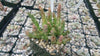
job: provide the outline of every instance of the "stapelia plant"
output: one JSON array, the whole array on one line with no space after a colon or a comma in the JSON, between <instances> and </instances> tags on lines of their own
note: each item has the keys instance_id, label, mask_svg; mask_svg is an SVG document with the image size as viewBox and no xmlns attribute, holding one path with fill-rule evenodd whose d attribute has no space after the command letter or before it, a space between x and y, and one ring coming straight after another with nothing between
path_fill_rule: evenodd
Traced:
<instances>
[{"instance_id":1,"label":"stapelia plant","mask_svg":"<svg viewBox=\"0 0 100 56\"><path fill-rule=\"evenodd\" d=\"M47 41L48 42L49 41L53 44L64 44L69 41L70 41L70 38L68 37L69 31L64 31L65 26L65 22L62 18L61 20L61 5L59 4L57 11L57 15L56 17L55 13L52 13L49 7L48 11L48 15L46 17L46 14L45 14L43 9L39 6L41 18L43 19L41 19L42 21L42 27L40 27L38 21L36 20L34 16L29 13L29 17L32 19L33 23L33 32L31 33L30 34L27 30L26 34L31 38L37 39L42 40L40 39Z\"/></svg>"}]
</instances>

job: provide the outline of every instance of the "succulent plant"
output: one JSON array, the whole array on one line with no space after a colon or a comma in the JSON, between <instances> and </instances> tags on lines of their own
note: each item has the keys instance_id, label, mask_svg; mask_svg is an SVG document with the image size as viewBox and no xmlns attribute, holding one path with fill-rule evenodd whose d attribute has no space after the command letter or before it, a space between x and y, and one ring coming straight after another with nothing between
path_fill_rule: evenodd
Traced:
<instances>
[{"instance_id":1,"label":"succulent plant","mask_svg":"<svg viewBox=\"0 0 100 56\"><path fill-rule=\"evenodd\" d=\"M64 44L68 41L70 41L70 38L68 37L69 31L67 30L68 31L64 31L65 26L65 22L62 18L61 20L61 4L58 5L57 13L57 17L54 12L53 14L50 9L49 7L47 17L43 9L39 6L40 12L42 23L42 27L40 27L38 22L35 18L34 16L29 13L29 17L32 19L33 23L33 32L29 33L31 32L26 32L27 35L31 38L42 39L46 41L50 40L52 44L58 44L56 43L60 44L64 43ZM50 36L50 38L47 37Z\"/></svg>"}]
</instances>

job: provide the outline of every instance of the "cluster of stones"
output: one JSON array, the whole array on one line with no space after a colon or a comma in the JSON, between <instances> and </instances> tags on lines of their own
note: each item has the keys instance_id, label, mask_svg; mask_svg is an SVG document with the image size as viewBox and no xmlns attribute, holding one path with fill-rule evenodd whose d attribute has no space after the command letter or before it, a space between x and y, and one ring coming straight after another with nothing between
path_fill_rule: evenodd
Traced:
<instances>
[{"instance_id":1,"label":"cluster of stones","mask_svg":"<svg viewBox=\"0 0 100 56\"><path fill-rule=\"evenodd\" d=\"M5 6L4 7L0 1L0 23L3 19L5 15L6 16L12 9L12 8Z\"/></svg>"},{"instance_id":2,"label":"cluster of stones","mask_svg":"<svg viewBox=\"0 0 100 56\"><path fill-rule=\"evenodd\" d=\"M5 1L16 4L21 1L19 0L5 0Z\"/></svg>"},{"instance_id":3,"label":"cluster of stones","mask_svg":"<svg viewBox=\"0 0 100 56\"><path fill-rule=\"evenodd\" d=\"M94 10L95 15L98 17L100 17L100 1L99 0L95 0L94 2L94 0L90 0L92 6ZM98 19L99 21L100 23L100 18Z\"/></svg>"},{"instance_id":4,"label":"cluster of stones","mask_svg":"<svg viewBox=\"0 0 100 56\"><path fill-rule=\"evenodd\" d=\"M62 16L60 17L66 21L65 30L69 30L70 32L69 36L73 39L69 42L71 43L66 43L65 47L62 43L62 45L51 45L47 44L41 40L41 41L34 39L33 39L37 45L38 44L41 48L45 48L49 53L54 54L57 52L59 52L60 47L63 47L64 51L61 52L61 54L65 55L65 53L68 53L69 56L73 55L74 56L79 56L77 55L84 56L100 56L100 38L99 38L97 30L95 24L93 20L89 15L88 10L85 6L85 5L83 2L82 4L79 8L79 9L75 11L70 9L67 5L67 4L66 0L59 0L61 1L57 0L57 1L55 0L54 5L55 3L54 8L54 9L55 14L57 10L56 9L58 4L61 3L62 7L61 14ZM32 22L30 18L28 17L28 13L30 13L34 15L37 20L40 24L41 26L41 20L40 20L41 18L39 14L39 11L37 10L30 10L23 7L21 7L14 18L12 20L6 28L6 29L3 34L3 35L0 39L0 50L4 52L10 52L8 51L12 50L12 56L26 56L32 53L31 52L29 45L30 45L29 37L25 34L26 31L30 31L30 33L33 29L32 28ZM36 0L34 7L34 8L38 8L38 5L42 5L40 6L46 9L48 9L50 6L50 2L47 0ZM22 3L22 5L28 6L32 5L30 3L35 2L31 0L24 0ZM9 53L0 53L0 55L9 56ZM20 54L15 54L15 53L19 53ZM77 1L79 0L75 0ZM74 1L73 3L75 3ZM15 44L15 48L14 46ZM28 3L29 2L29 5Z\"/></svg>"},{"instance_id":5,"label":"cluster of stones","mask_svg":"<svg viewBox=\"0 0 100 56\"><path fill-rule=\"evenodd\" d=\"M34 0L24 0L21 4L21 5L26 6L32 6L34 2L32 1Z\"/></svg>"}]
</instances>

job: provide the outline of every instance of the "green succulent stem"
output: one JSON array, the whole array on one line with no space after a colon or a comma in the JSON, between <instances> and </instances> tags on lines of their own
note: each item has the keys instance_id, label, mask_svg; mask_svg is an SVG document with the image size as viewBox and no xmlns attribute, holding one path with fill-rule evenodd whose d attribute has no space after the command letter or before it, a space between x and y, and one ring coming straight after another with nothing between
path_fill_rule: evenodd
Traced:
<instances>
[{"instance_id":1,"label":"green succulent stem","mask_svg":"<svg viewBox=\"0 0 100 56\"><path fill-rule=\"evenodd\" d=\"M69 31L64 31L65 27L65 22L62 18L61 20L61 6L59 3L57 11L57 17L54 12L53 14L50 9L49 7L48 11L48 15L45 15L45 13L43 9L39 6L40 12L42 23L42 27L39 26L39 23L34 16L35 15L29 14L31 13L28 14L31 19L33 23L33 32L28 34L27 35L31 38L40 39L41 40L42 39L48 42L48 40L50 40L52 44L67 44L65 43L70 41L70 38L66 37L68 38L65 37L69 34ZM50 38L48 38L48 36L53 36Z\"/></svg>"}]
</instances>

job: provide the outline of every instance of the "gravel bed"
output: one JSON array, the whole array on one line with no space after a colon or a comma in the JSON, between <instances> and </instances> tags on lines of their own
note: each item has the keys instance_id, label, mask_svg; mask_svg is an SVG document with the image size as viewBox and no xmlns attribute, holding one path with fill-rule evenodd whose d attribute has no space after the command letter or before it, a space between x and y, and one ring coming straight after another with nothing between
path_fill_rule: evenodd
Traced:
<instances>
[{"instance_id":1,"label":"gravel bed","mask_svg":"<svg viewBox=\"0 0 100 56\"><path fill-rule=\"evenodd\" d=\"M23 6L32 6L35 0L22 0L24 1L20 4Z\"/></svg>"},{"instance_id":2,"label":"gravel bed","mask_svg":"<svg viewBox=\"0 0 100 56\"><path fill-rule=\"evenodd\" d=\"M67 3L66 0L60 1L59 0L57 1L55 0L54 3L55 3L54 12L56 13L57 10L56 9L58 4L61 3L62 7L62 11L61 9L62 14L61 18L66 20L65 26L65 30L70 30L70 34L69 35L72 39L68 44L67 42L65 46L61 45L60 47L64 46L63 47L64 49L65 50L60 53L64 55L62 56L65 56L65 53L67 53L67 55L72 56L70 55L77 56L100 56L100 38L99 38L97 30L94 22L92 18L91 19L89 12L88 14L88 9L86 8L84 3L82 3L78 10L75 11L70 8L69 7L68 5L66 6ZM30 10L23 7L21 7L14 18L12 20L10 23L7 27L3 34L3 35L0 40L0 51L8 52L11 50L12 52L11 56L30 56L28 55L32 53L32 51L29 46L30 42L28 36L26 36L25 32L28 31L32 32L33 28L32 30L32 22L30 18L29 18L27 13L29 13L34 14L34 15L36 19L40 24L41 27L41 20L40 20L41 18L39 14L38 15L39 11L37 10ZM45 48L46 48L47 51L51 53L55 51L55 50L56 49L58 48L59 49L59 44L58 46L56 45L45 45L45 42L43 41L39 42L38 40L34 39L34 40L40 47ZM50 7L50 2L46 0L36 0L36 4L35 2L34 8L38 8L39 5L43 6L41 7L47 9ZM32 6L34 1L32 0L24 0L21 4L21 5L26 6ZM9 56L9 53L5 54L7 53L2 53L0 52L0 55L3 56L3 55L5 56ZM60 51L58 50L55 52L59 52ZM12 36L17 36L15 37L10 37ZM97 11L96 14L98 15ZM94 4L93 6L95 6ZM12 48L13 46L13 50ZM92 3L92 0L91 1Z\"/></svg>"},{"instance_id":3,"label":"gravel bed","mask_svg":"<svg viewBox=\"0 0 100 56\"><path fill-rule=\"evenodd\" d=\"M4 10L0 10L0 23L3 19L5 15L6 16L12 9L12 8L5 6L4 5Z\"/></svg>"}]
</instances>

